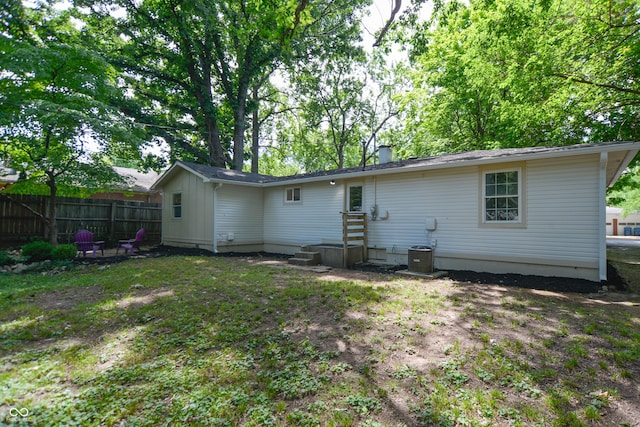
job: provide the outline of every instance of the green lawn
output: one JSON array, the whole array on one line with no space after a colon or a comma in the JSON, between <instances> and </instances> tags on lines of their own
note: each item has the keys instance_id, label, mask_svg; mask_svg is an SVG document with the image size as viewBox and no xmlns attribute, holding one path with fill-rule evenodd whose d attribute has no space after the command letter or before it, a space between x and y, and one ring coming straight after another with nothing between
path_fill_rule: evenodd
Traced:
<instances>
[{"instance_id":1,"label":"green lawn","mask_svg":"<svg viewBox=\"0 0 640 427\"><path fill-rule=\"evenodd\" d=\"M58 274L0 275L0 423L20 425L107 425L299 426L530 425L636 425L640 417L640 306L627 299L552 293L441 280L429 281L337 270L324 274L260 264L260 259L177 257L136 259L105 267L92 266Z\"/></svg>"}]
</instances>

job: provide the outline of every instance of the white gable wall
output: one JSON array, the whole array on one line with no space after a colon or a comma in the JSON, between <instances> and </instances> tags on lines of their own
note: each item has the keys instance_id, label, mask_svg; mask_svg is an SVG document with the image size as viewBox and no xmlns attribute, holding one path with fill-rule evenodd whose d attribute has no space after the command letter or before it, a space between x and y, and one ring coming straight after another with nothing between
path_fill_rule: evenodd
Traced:
<instances>
[{"instance_id":1,"label":"white gable wall","mask_svg":"<svg viewBox=\"0 0 640 427\"><path fill-rule=\"evenodd\" d=\"M212 248L213 224L212 218L213 204L213 197L212 184L204 183L202 178L184 170L179 169L173 179L169 180L163 188L162 225L162 244L173 246ZM182 193L182 218L173 218L173 193Z\"/></svg>"},{"instance_id":2,"label":"white gable wall","mask_svg":"<svg viewBox=\"0 0 640 427\"><path fill-rule=\"evenodd\" d=\"M262 241L263 231L263 192L261 188L224 184L217 189L214 197L214 189L216 184L203 181L202 177L181 169L176 171L176 175L163 186L162 229L162 241L164 245L183 247L195 247L213 250L213 237L215 232L218 251L263 251ZM173 218L173 193L182 193L182 218ZM214 198L217 203L214 213Z\"/></svg>"}]
</instances>

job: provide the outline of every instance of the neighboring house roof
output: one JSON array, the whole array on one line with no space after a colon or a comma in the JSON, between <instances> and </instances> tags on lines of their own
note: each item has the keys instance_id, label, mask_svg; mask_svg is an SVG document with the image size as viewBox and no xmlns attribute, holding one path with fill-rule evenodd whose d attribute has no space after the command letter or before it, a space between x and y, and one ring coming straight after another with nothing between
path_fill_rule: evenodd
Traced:
<instances>
[{"instance_id":1,"label":"neighboring house roof","mask_svg":"<svg viewBox=\"0 0 640 427\"><path fill-rule=\"evenodd\" d=\"M17 182L19 178L19 173L12 169L4 166L0 164L0 188L6 187Z\"/></svg>"},{"instance_id":2,"label":"neighboring house roof","mask_svg":"<svg viewBox=\"0 0 640 427\"><path fill-rule=\"evenodd\" d=\"M276 177L242 172L187 162L178 161L162 174L152 187L153 189L162 187L163 183L175 174L179 167L201 177L205 182L230 182L253 186L271 186L286 183L293 184L318 181L329 178L352 178L376 175L417 171L518 161L610 152L607 164L606 185L613 185L626 166L640 148L640 144L633 142L611 142L599 144L582 144L567 146L516 148L495 150L482 150L395 161L387 163L324 171L281 177Z\"/></svg>"},{"instance_id":3,"label":"neighboring house roof","mask_svg":"<svg viewBox=\"0 0 640 427\"><path fill-rule=\"evenodd\" d=\"M112 167L126 182L126 186L120 186L120 189L129 191L140 192L150 192L153 184L158 179L160 175L154 171L145 172L141 172L135 169L120 167ZM17 182L19 178L19 173L12 169L4 166L0 164L0 188L8 186Z\"/></svg>"},{"instance_id":4,"label":"neighboring house roof","mask_svg":"<svg viewBox=\"0 0 640 427\"><path fill-rule=\"evenodd\" d=\"M113 169L117 173L127 182L126 190L136 192L150 192L154 183L159 177L160 175L154 171L142 172L135 169L114 166Z\"/></svg>"}]
</instances>

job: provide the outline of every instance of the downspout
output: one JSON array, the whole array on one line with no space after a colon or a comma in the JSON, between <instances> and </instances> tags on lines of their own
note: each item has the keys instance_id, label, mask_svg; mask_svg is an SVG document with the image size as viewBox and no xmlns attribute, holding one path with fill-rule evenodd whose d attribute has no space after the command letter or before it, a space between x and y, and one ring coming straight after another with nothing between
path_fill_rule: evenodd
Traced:
<instances>
[{"instance_id":1,"label":"downspout","mask_svg":"<svg viewBox=\"0 0 640 427\"><path fill-rule=\"evenodd\" d=\"M599 175L598 204L598 230L599 252L599 275L600 281L607 281L607 263L606 240L606 194L607 184L606 177L608 158L608 152L600 152Z\"/></svg>"},{"instance_id":2,"label":"downspout","mask_svg":"<svg viewBox=\"0 0 640 427\"><path fill-rule=\"evenodd\" d=\"M213 190L213 202L212 217L213 221L212 228L213 233L212 240L212 250L214 254L218 254L217 239L217 230L216 223L217 223L216 219L217 215L216 216L217 202L217 194L218 190L222 187L223 183L214 183Z\"/></svg>"}]
</instances>

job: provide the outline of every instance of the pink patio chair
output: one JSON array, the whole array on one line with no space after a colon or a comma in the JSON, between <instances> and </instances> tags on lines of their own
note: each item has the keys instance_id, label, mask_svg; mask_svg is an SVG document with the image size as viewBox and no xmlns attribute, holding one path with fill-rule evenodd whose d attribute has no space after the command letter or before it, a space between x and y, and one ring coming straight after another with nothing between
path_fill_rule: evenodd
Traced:
<instances>
[{"instance_id":1,"label":"pink patio chair","mask_svg":"<svg viewBox=\"0 0 640 427\"><path fill-rule=\"evenodd\" d=\"M136 249L140 252L140 244L144 237L145 233L144 228L140 228L142 229L138 230L134 239L119 240L118 247L116 250L116 256L120 248L124 249L126 255L130 252L134 253Z\"/></svg>"},{"instance_id":2,"label":"pink patio chair","mask_svg":"<svg viewBox=\"0 0 640 427\"><path fill-rule=\"evenodd\" d=\"M101 252L102 256L104 256L104 241L93 241L93 233L85 229L80 229L75 234L75 244L79 252L82 252L85 257L88 251L93 252L93 257L95 257L98 250L102 251Z\"/></svg>"}]
</instances>

